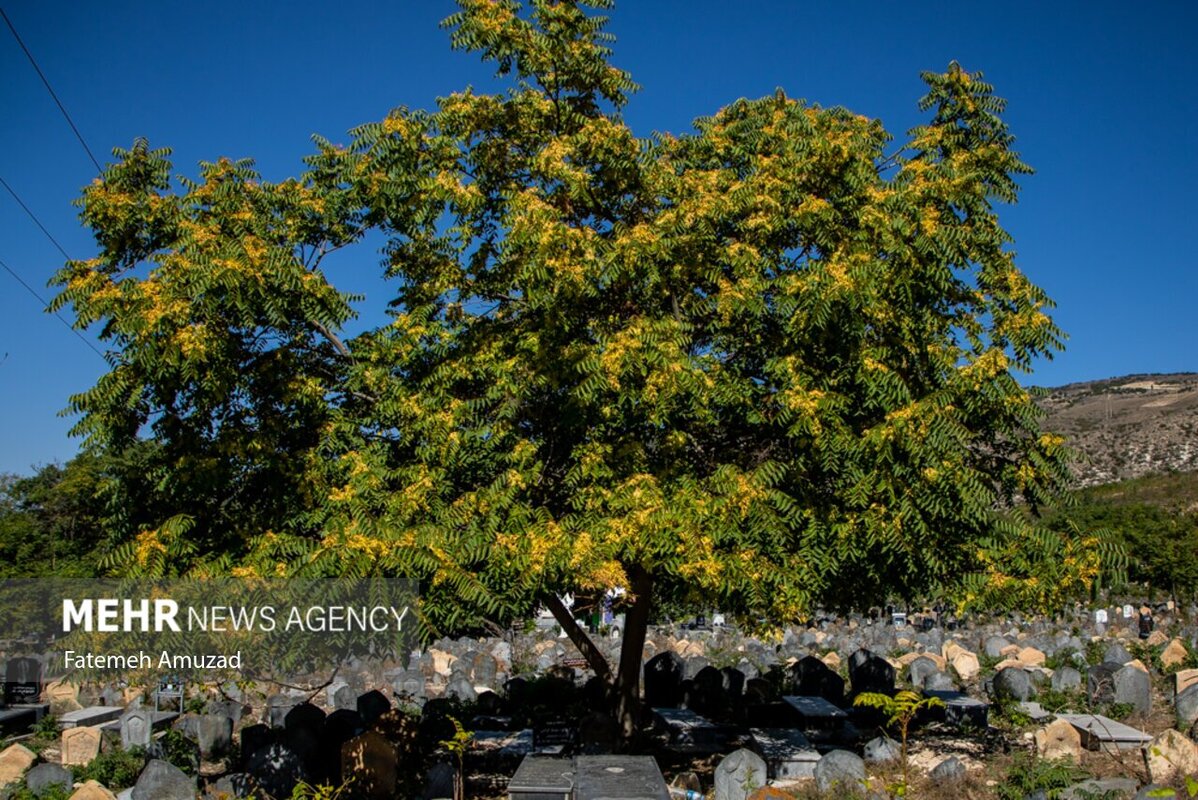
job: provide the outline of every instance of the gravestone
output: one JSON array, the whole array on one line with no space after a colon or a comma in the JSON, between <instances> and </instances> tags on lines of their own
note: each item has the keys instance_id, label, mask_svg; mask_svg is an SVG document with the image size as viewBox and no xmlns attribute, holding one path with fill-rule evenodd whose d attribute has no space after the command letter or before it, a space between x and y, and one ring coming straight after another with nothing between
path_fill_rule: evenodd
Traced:
<instances>
[{"instance_id":1,"label":"gravestone","mask_svg":"<svg viewBox=\"0 0 1198 800\"><path fill-rule=\"evenodd\" d=\"M1114 691L1114 702L1124 704L1131 705L1137 713L1147 715L1151 709L1152 686L1150 677L1145 671L1129 665L1121 668L1113 675Z\"/></svg>"},{"instance_id":2,"label":"gravestone","mask_svg":"<svg viewBox=\"0 0 1198 800\"><path fill-rule=\"evenodd\" d=\"M1018 667L1005 667L994 676L992 683L992 694L997 699L1009 699L1019 701L1026 701L1033 695L1031 679L1026 670Z\"/></svg>"},{"instance_id":3,"label":"gravestone","mask_svg":"<svg viewBox=\"0 0 1198 800\"><path fill-rule=\"evenodd\" d=\"M61 763L66 766L85 766L97 757L100 751L101 735L99 728L89 727L75 727L63 731L61 738Z\"/></svg>"},{"instance_id":4,"label":"gravestone","mask_svg":"<svg viewBox=\"0 0 1198 800\"><path fill-rule=\"evenodd\" d=\"M25 776L25 784L34 795L39 797L47 793L53 788L58 788L70 791L73 785L72 773L60 764L44 763L33 767Z\"/></svg>"},{"instance_id":5,"label":"gravestone","mask_svg":"<svg viewBox=\"0 0 1198 800\"><path fill-rule=\"evenodd\" d=\"M250 775L238 772L228 774L216 780L212 786L218 798L224 795L232 798L255 797L260 791L258 785Z\"/></svg>"},{"instance_id":6,"label":"gravestone","mask_svg":"<svg viewBox=\"0 0 1198 800\"><path fill-rule=\"evenodd\" d=\"M145 749L150 747L153 730L153 718L148 708L135 706L126 710L124 714L120 717L119 726L120 735L123 748L127 750L137 747Z\"/></svg>"},{"instance_id":7,"label":"gravestone","mask_svg":"<svg viewBox=\"0 0 1198 800\"><path fill-rule=\"evenodd\" d=\"M132 800L194 800L196 793L195 782L177 767L163 760L155 759L150 761L139 777L132 791Z\"/></svg>"},{"instance_id":8,"label":"gravestone","mask_svg":"<svg viewBox=\"0 0 1198 800\"><path fill-rule=\"evenodd\" d=\"M397 676L392 685L397 696L410 700L421 700L427 698L424 676L419 670L407 670Z\"/></svg>"},{"instance_id":9,"label":"gravestone","mask_svg":"<svg viewBox=\"0 0 1198 800\"><path fill-rule=\"evenodd\" d=\"M812 656L806 656L790 667L790 681L795 695L804 696L818 696L835 705L843 705L845 683L843 678L831 669L821 660ZM893 676L893 667L890 672Z\"/></svg>"},{"instance_id":10,"label":"gravestone","mask_svg":"<svg viewBox=\"0 0 1198 800\"><path fill-rule=\"evenodd\" d=\"M1091 705L1098 705L1115 702L1115 675L1123 668L1119 663L1105 662L1101 664L1092 666L1087 669L1087 682L1086 689Z\"/></svg>"},{"instance_id":11,"label":"gravestone","mask_svg":"<svg viewBox=\"0 0 1198 800\"><path fill-rule=\"evenodd\" d=\"M669 792L664 779L653 758L646 756L578 756L575 760L575 785L574 800L669 800Z\"/></svg>"},{"instance_id":12,"label":"gravestone","mask_svg":"<svg viewBox=\"0 0 1198 800\"><path fill-rule=\"evenodd\" d=\"M814 775L817 787L820 792L829 793L835 790L851 793L858 793L862 788L866 777L864 761L854 753L844 750L832 750L821 758L814 768Z\"/></svg>"},{"instance_id":13,"label":"gravestone","mask_svg":"<svg viewBox=\"0 0 1198 800\"><path fill-rule=\"evenodd\" d=\"M920 689L925 688L925 682L928 677L939 671L938 665L931 659L925 656L921 656L910 662L908 669L910 682L915 688Z\"/></svg>"},{"instance_id":14,"label":"gravestone","mask_svg":"<svg viewBox=\"0 0 1198 800\"><path fill-rule=\"evenodd\" d=\"M767 785L768 773L766 762L757 754L745 749L739 749L722 759L715 769L713 777L715 800L746 800L756 790Z\"/></svg>"},{"instance_id":15,"label":"gravestone","mask_svg":"<svg viewBox=\"0 0 1198 800\"><path fill-rule=\"evenodd\" d=\"M16 705L37 703L43 690L42 665L38 659L30 657L18 657L8 661L5 667L5 683L3 699L7 705Z\"/></svg>"},{"instance_id":16,"label":"gravestone","mask_svg":"<svg viewBox=\"0 0 1198 800\"><path fill-rule=\"evenodd\" d=\"M848 665L849 677L853 692L857 694L868 692L894 694L895 669L887 660L865 649L859 649L850 657Z\"/></svg>"},{"instance_id":17,"label":"gravestone","mask_svg":"<svg viewBox=\"0 0 1198 800\"><path fill-rule=\"evenodd\" d=\"M451 764L443 762L437 764L430 768L427 774L423 795L424 800L449 800L457 796L456 787L458 778L456 768Z\"/></svg>"},{"instance_id":18,"label":"gravestone","mask_svg":"<svg viewBox=\"0 0 1198 800\"><path fill-rule=\"evenodd\" d=\"M310 773L300 757L291 749L283 743L275 742L264 747L251 754L247 759L246 770L265 793L275 797L290 797L297 783L310 780Z\"/></svg>"},{"instance_id":19,"label":"gravestone","mask_svg":"<svg viewBox=\"0 0 1198 800\"><path fill-rule=\"evenodd\" d=\"M391 703L382 693L376 690L372 690L358 697L356 705L358 712L366 726L373 724L377 719L391 709Z\"/></svg>"},{"instance_id":20,"label":"gravestone","mask_svg":"<svg viewBox=\"0 0 1198 800\"><path fill-rule=\"evenodd\" d=\"M184 709L184 681L178 676L164 676L159 679L157 689L154 694L155 698L155 711L162 711L164 706L178 713L182 713Z\"/></svg>"},{"instance_id":21,"label":"gravestone","mask_svg":"<svg viewBox=\"0 0 1198 800\"><path fill-rule=\"evenodd\" d=\"M730 698L734 701L740 698L743 694L746 677L746 673L742 669L735 667L724 667L720 670L722 679L722 685L724 690Z\"/></svg>"},{"instance_id":22,"label":"gravestone","mask_svg":"<svg viewBox=\"0 0 1198 800\"><path fill-rule=\"evenodd\" d=\"M571 800L574 781L573 760L560 758L530 755L524 758L508 783L508 796L510 800Z\"/></svg>"},{"instance_id":23,"label":"gravestone","mask_svg":"<svg viewBox=\"0 0 1198 800\"><path fill-rule=\"evenodd\" d=\"M672 651L667 650L649 659L644 668L644 698L647 706L655 708L679 708L682 700L682 684L684 672L684 665L680 657Z\"/></svg>"},{"instance_id":24,"label":"gravestone","mask_svg":"<svg viewBox=\"0 0 1198 800\"><path fill-rule=\"evenodd\" d=\"M89 780L84 783L74 792L70 796L69 800L117 800L116 795L99 783L93 780Z\"/></svg>"},{"instance_id":25,"label":"gravestone","mask_svg":"<svg viewBox=\"0 0 1198 800\"><path fill-rule=\"evenodd\" d=\"M232 719L222 714L206 714L194 718L192 724L192 736L198 744L202 758L209 761L216 760L228 754L232 750L234 724Z\"/></svg>"},{"instance_id":26,"label":"gravestone","mask_svg":"<svg viewBox=\"0 0 1198 800\"><path fill-rule=\"evenodd\" d=\"M14 744L0 751L0 786L18 781L36 760L36 754L21 744Z\"/></svg>"},{"instance_id":27,"label":"gravestone","mask_svg":"<svg viewBox=\"0 0 1198 800\"><path fill-rule=\"evenodd\" d=\"M364 800L390 800L397 792L399 781L399 757L395 746L379 733L369 731L341 745L341 776L351 784L354 797Z\"/></svg>"},{"instance_id":28,"label":"gravestone","mask_svg":"<svg viewBox=\"0 0 1198 800\"><path fill-rule=\"evenodd\" d=\"M1152 737L1144 732L1100 714L1058 714L1057 717L1070 723L1078 730L1083 746L1090 750L1102 749L1108 751L1139 750L1151 742Z\"/></svg>"},{"instance_id":29,"label":"gravestone","mask_svg":"<svg viewBox=\"0 0 1198 800\"><path fill-rule=\"evenodd\" d=\"M773 728L765 729L755 728L750 731L756 751L761 755L767 766L769 777L780 780L794 780L814 777L814 768L821 756L800 730L781 728Z\"/></svg>"},{"instance_id":30,"label":"gravestone","mask_svg":"<svg viewBox=\"0 0 1198 800\"><path fill-rule=\"evenodd\" d=\"M340 684L331 694L331 700L330 705L335 710L356 710L356 702L357 696L355 690L347 684Z\"/></svg>"},{"instance_id":31,"label":"gravestone","mask_svg":"<svg viewBox=\"0 0 1198 800\"><path fill-rule=\"evenodd\" d=\"M285 719L290 710L301 702L298 698L290 695L275 694L267 697L266 708L266 723L273 728L280 728L284 726Z\"/></svg>"}]
</instances>

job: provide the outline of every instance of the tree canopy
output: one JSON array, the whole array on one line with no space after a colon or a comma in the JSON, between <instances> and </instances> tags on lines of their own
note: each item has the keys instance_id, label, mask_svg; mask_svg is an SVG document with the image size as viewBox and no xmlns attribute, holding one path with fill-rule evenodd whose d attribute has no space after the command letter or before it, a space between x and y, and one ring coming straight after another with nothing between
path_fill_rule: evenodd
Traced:
<instances>
[{"instance_id":1,"label":"tree canopy","mask_svg":"<svg viewBox=\"0 0 1198 800\"><path fill-rule=\"evenodd\" d=\"M131 563L186 539L188 548L156 568L267 574L405 574L423 579L428 612L439 626L518 613L557 593L627 589L635 618L656 598L697 597L748 620L788 621L821 603L866 603L887 594L953 590L968 598L1029 577L995 558L1035 534L1032 521L1003 509L1049 502L1066 480L1064 441L1040 430L1038 410L1015 376L1062 346L1048 297L1019 270L996 205L1015 201L1022 164L991 85L958 65L924 76L926 121L897 144L880 121L777 94L731 102L683 133L637 136L620 115L636 85L613 61L601 2L465 0L446 22L454 48L478 53L511 82L505 94L458 91L429 110L399 109L352 131L347 146L318 138L303 175L276 184L261 180L248 160L205 163L198 179L174 178L168 152L135 142L82 194L82 221L94 231L99 255L64 267L55 306L73 305L80 326L98 324L111 349L111 370L72 402L80 433L99 446L125 446L142 432L158 442L156 473L177 487L174 525L145 531L127 547ZM322 266L329 253L380 239L392 296L380 325L342 341L357 299L335 288ZM1067 541L1082 580L1095 566L1085 549Z\"/></svg>"}]
</instances>

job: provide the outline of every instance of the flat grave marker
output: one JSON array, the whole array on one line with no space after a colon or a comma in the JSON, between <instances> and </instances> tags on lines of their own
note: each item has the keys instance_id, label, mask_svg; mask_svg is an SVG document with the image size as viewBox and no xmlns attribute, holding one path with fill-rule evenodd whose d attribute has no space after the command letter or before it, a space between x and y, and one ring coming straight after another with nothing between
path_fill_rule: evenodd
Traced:
<instances>
[{"instance_id":1,"label":"flat grave marker","mask_svg":"<svg viewBox=\"0 0 1198 800\"><path fill-rule=\"evenodd\" d=\"M670 796L666 783L654 759L649 756L621 756L599 755L595 756L578 756L575 760L575 783L574 800L669 800Z\"/></svg>"}]
</instances>

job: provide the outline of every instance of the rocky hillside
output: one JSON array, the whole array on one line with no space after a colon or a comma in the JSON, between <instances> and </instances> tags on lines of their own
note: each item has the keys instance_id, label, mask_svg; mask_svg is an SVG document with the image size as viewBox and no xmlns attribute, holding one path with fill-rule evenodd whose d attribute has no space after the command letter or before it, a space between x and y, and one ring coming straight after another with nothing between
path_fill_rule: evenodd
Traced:
<instances>
[{"instance_id":1,"label":"rocky hillside","mask_svg":"<svg viewBox=\"0 0 1198 800\"><path fill-rule=\"evenodd\" d=\"M1078 486L1094 486L1160 472L1198 470L1198 373L1180 373L1165 375L1139 375L1073 384L1049 390L1039 401L1048 414L1044 427L1067 436L1072 447L1081 453L1082 459L1075 467Z\"/></svg>"}]
</instances>

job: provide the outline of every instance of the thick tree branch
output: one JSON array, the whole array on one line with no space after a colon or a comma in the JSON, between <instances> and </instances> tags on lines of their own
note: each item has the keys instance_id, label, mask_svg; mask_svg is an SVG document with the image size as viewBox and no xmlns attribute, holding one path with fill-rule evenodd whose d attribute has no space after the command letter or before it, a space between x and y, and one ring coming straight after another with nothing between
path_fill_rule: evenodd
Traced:
<instances>
[{"instance_id":1,"label":"thick tree branch","mask_svg":"<svg viewBox=\"0 0 1198 800\"><path fill-rule=\"evenodd\" d=\"M612 675L610 667L606 659L593 643L587 633L583 631L559 597L551 593L546 593L542 598L542 602L546 605L567 636L580 652L596 675L606 683L612 683Z\"/></svg>"}]
</instances>

